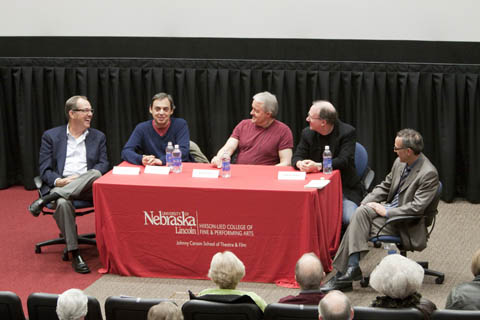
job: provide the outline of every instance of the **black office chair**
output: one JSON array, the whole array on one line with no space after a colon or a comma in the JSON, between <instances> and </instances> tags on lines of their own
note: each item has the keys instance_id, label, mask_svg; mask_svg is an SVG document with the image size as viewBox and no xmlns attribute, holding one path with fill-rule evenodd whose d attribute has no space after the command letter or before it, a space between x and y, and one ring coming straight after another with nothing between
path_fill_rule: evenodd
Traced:
<instances>
[{"instance_id":1,"label":"black office chair","mask_svg":"<svg viewBox=\"0 0 480 320\"><path fill-rule=\"evenodd\" d=\"M43 320L58 319L56 312L56 307L59 294L37 293L33 293L29 295L27 301L27 305L29 317L29 320ZM95 297L88 296L88 311L85 320L103 320L101 309L100 305L98 301Z\"/></svg>"},{"instance_id":2,"label":"black office chair","mask_svg":"<svg viewBox=\"0 0 480 320\"><path fill-rule=\"evenodd\" d=\"M360 178L361 183L364 190L364 195L369 192L375 175L374 171L368 166L368 154L364 146L357 142L355 150L355 165L358 177Z\"/></svg>"},{"instance_id":3,"label":"black office chair","mask_svg":"<svg viewBox=\"0 0 480 320\"><path fill-rule=\"evenodd\" d=\"M264 320L301 320L299 319L308 320L318 320L318 306L312 305L301 305L291 304L273 303L267 305L264 314Z\"/></svg>"},{"instance_id":4,"label":"black office chair","mask_svg":"<svg viewBox=\"0 0 480 320\"><path fill-rule=\"evenodd\" d=\"M75 213L77 217L89 214L94 212L93 202L89 201L79 200L74 200L73 204L75 208ZM49 240L38 243L35 246L35 253L41 253L41 247L60 244L66 245L65 239L62 234L59 234L59 238ZM78 244L87 244L91 245L96 246L95 233L84 234L78 235ZM40 176L34 177L34 182L38 191L40 197L42 196L41 191L42 185L43 187L43 182ZM49 204L42 209L42 213L45 215L53 215L55 211L52 204ZM65 246L62 258L64 261L68 261L68 252Z\"/></svg>"},{"instance_id":5,"label":"black office chair","mask_svg":"<svg viewBox=\"0 0 480 320\"><path fill-rule=\"evenodd\" d=\"M446 310L437 310L433 312L431 320L449 320L453 319L458 320L476 320L480 319L480 311L476 310L450 310L444 309Z\"/></svg>"},{"instance_id":6,"label":"black office chair","mask_svg":"<svg viewBox=\"0 0 480 320\"><path fill-rule=\"evenodd\" d=\"M399 216L390 218L386 220L385 224L381 227L377 233L377 235L369 239L369 241L373 242L375 247L380 247L381 243L392 243L396 245L400 251L400 254L407 258L407 250L404 249L404 245L400 236L398 235L380 235L384 228L391 223L402 223L416 221L424 218L426 227L430 228L427 235L427 241L435 226L436 215L438 212L437 207L439 202L442 189L442 184L440 181L436 196L425 210L424 215L414 216ZM416 262L424 268L425 275L427 275L436 277L435 282L438 284L443 284L445 277L444 273L428 269L429 265L428 261L421 262ZM369 277L365 276L361 281L361 287L367 287L369 283Z\"/></svg>"},{"instance_id":7,"label":"black office chair","mask_svg":"<svg viewBox=\"0 0 480 320\"><path fill-rule=\"evenodd\" d=\"M8 291L0 291L0 319L5 320L25 320L25 316L23 310L21 301L19 297L15 293Z\"/></svg>"},{"instance_id":8,"label":"black office chair","mask_svg":"<svg viewBox=\"0 0 480 320\"><path fill-rule=\"evenodd\" d=\"M242 303L234 304L200 300L188 300L182 307L182 311L184 316L184 320L259 320L263 319L263 313L257 305L252 303Z\"/></svg>"},{"instance_id":9,"label":"black office chair","mask_svg":"<svg viewBox=\"0 0 480 320\"><path fill-rule=\"evenodd\" d=\"M147 299L134 297L118 296L109 296L105 302L105 314L107 320L127 320L131 319L146 320L147 318L148 312L151 307L164 301L170 301L167 299Z\"/></svg>"},{"instance_id":10,"label":"black office chair","mask_svg":"<svg viewBox=\"0 0 480 320\"><path fill-rule=\"evenodd\" d=\"M386 320L384 319L392 320L424 320L424 316L422 312L416 308L394 309L383 308L363 307L354 307L354 320Z\"/></svg>"}]
</instances>

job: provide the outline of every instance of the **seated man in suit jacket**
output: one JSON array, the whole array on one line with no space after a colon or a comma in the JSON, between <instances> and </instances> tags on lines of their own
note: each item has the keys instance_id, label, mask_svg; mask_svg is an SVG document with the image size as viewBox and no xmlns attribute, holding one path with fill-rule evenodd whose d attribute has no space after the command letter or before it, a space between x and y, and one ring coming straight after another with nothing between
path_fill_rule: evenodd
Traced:
<instances>
[{"instance_id":1,"label":"seated man in suit jacket","mask_svg":"<svg viewBox=\"0 0 480 320\"><path fill-rule=\"evenodd\" d=\"M338 273L322 287L322 291L337 290L352 290L352 281L361 280L362 274L359 265L360 258L368 252L368 239L376 234L387 218L405 215L421 215L432 210L436 211L436 205L431 205L437 194L439 183L437 170L422 152L424 145L422 135L413 129L404 129L398 132L394 144L394 151L398 156L393 165L392 169L383 182L375 187L362 201L361 205L356 211L342 241L332 264ZM403 241L406 250L422 250L426 247L427 233L425 218L413 223L390 224L383 229L382 234L399 234L401 238L409 241Z\"/></svg>"},{"instance_id":2,"label":"seated man in suit jacket","mask_svg":"<svg viewBox=\"0 0 480 320\"><path fill-rule=\"evenodd\" d=\"M306 119L309 123L309 127L306 127L302 132L300 141L295 151L292 161L292 165L301 171L308 172L317 172L322 170L323 153L326 145L328 145L332 153L332 168L340 170L342 183L343 197L343 208L342 221L344 226L348 225L356 209L362 198L362 190L360 179L356 173L355 164L356 131L355 128L339 120L335 107L328 101L319 100L313 102Z\"/></svg>"},{"instance_id":3,"label":"seated man in suit jacket","mask_svg":"<svg viewBox=\"0 0 480 320\"><path fill-rule=\"evenodd\" d=\"M34 216L38 216L44 206L55 200L55 210L54 217L61 232L65 238L67 249L72 255L72 266L77 273L87 273L91 271L79 253L75 217L75 209L71 201L75 199L92 200L92 183L108 170L108 163L106 149L106 139L104 134L98 130L89 127L93 116L93 109L85 96L73 96L66 101L65 112L69 124L47 130L43 135L40 149L39 162L40 175L44 183L41 191L43 196L32 203L28 209Z\"/></svg>"}]
</instances>

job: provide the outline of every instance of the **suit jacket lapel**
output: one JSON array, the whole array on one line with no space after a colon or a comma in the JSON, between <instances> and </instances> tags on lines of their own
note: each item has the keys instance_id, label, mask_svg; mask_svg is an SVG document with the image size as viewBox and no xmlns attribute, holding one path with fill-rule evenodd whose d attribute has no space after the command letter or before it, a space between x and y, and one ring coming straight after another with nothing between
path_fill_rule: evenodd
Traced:
<instances>
[{"instance_id":1,"label":"suit jacket lapel","mask_svg":"<svg viewBox=\"0 0 480 320\"><path fill-rule=\"evenodd\" d=\"M66 132L67 128L66 126L63 126L61 130L62 130L58 138L59 139L57 153L58 174L63 177L63 173L65 165L66 158L67 144L67 136Z\"/></svg>"},{"instance_id":2,"label":"suit jacket lapel","mask_svg":"<svg viewBox=\"0 0 480 320\"><path fill-rule=\"evenodd\" d=\"M394 197L397 192L400 181L400 178L403 171L405 167L405 164L400 162L394 168L395 171L392 177L392 182L389 194L389 197L387 201L390 202Z\"/></svg>"},{"instance_id":3,"label":"suit jacket lapel","mask_svg":"<svg viewBox=\"0 0 480 320\"><path fill-rule=\"evenodd\" d=\"M414 167L409 174L406 179L401 188L401 190L399 190L399 194L400 193L407 189L410 184L414 181L420 170L423 164L424 159L423 154L420 154L419 159L418 157L417 162Z\"/></svg>"},{"instance_id":4,"label":"suit jacket lapel","mask_svg":"<svg viewBox=\"0 0 480 320\"><path fill-rule=\"evenodd\" d=\"M93 142L94 142L94 138L92 133L90 130L85 139L86 152L87 168L88 170L92 168L94 164L93 163L89 163L92 162L89 160L93 158L89 156L91 155L88 153L96 148L92 148Z\"/></svg>"}]
</instances>

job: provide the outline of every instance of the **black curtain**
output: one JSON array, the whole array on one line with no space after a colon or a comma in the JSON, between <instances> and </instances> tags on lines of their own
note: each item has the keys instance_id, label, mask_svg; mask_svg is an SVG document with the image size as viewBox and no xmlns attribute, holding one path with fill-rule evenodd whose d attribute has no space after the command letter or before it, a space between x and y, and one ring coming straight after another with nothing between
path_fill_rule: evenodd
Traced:
<instances>
[{"instance_id":1,"label":"black curtain","mask_svg":"<svg viewBox=\"0 0 480 320\"><path fill-rule=\"evenodd\" d=\"M38 155L42 131L66 122L63 110L66 99L75 94L87 95L95 111L92 126L106 133L109 159L112 165L119 164L121 149L136 124L150 117L148 110L150 99L157 92L167 92L173 95L177 108L174 116L185 118L189 123L191 138L198 143L209 158L223 145L236 124L242 119L249 117L252 96L258 92L267 90L277 95L280 107L278 118L291 127L296 144L303 128L307 125L305 118L313 100L323 99L330 100L337 108L341 119L357 128L357 138L366 148L369 154L369 164L376 173L376 182L381 181L388 172L395 157L393 146L396 131L408 127L421 131L425 141L425 153L436 166L444 186L443 199L450 202L457 195L475 203L480 202L479 133L476 125L480 119L479 67L475 65L449 65L441 64L316 62L165 59L18 58L0 58L0 175L0 189L15 184L21 184L33 189L32 178L38 174Z\"/></svg>"}]
</instances>

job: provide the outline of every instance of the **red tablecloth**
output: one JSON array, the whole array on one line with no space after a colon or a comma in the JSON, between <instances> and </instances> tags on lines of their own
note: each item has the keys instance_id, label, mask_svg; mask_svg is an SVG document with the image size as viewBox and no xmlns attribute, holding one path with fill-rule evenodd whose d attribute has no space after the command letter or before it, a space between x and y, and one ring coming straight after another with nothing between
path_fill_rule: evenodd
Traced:
<instances>
[{"instance_id":1,"label":"red tablecloth","mask_svg":"<svg viewBox=\"0 0 480 320\"><path fill-rule=\"evenodd\" d=\"M322 173L308 174L305 181L277 180L278 171L292 171L291 167L232 165L232 177L214 179L192 178L192 169L213 169L209 164L184 163L182 173L165 175L145 174L142 166L139 175L115 175L109 172L94 183L94 195L97 245L105 272L131 276L206 279L212 255L219 251L229 250L235 253L246 265L245 281L270 282L294 282L294 266L299 257L306 252L314 252L319 256L326 270L331 270L331 255L336 251L340 239L342 198L340 174L336 171L328 177L332 182L322 190L303 188L309 180L325 177Z\"/></svg>"}]
</instances>

